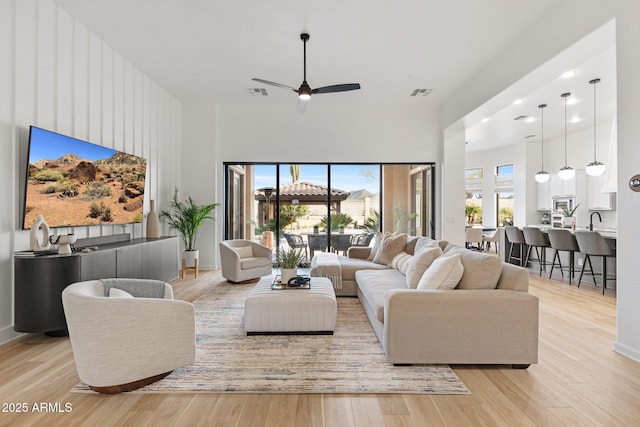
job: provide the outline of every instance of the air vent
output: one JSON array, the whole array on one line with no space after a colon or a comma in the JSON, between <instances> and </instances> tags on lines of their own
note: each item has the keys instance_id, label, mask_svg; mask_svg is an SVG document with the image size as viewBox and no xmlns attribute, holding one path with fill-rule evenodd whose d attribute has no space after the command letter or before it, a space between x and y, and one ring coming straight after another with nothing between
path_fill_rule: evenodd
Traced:
<instances>
[{"instance_id":1,"label":"air vent","mask_svg":"<svg viewBox=\"0 0 640 427\"><path fill-rule=\"evenodd\" d=\"M523 115L522 115L515 117L514 120L525 120L530 116Z\"/></svg>"},{"instance_id":2,"label":"air vent","mask_svg":"<svg viewBox=\"0 0 640 427\"><path fill-rule=\"evenodd\" d=\"M411 94L410 96L427 96L433 92L433 89L415 89Z\"/></svg>"},{"instance_id":3,"label":"air vent","mask_svg":"<svg viewBox=\"0 0 640 427\"><path fill-rule=\"evenodd\" d=\"M526 139L537 137L536 136L535 134L531 134L526 136L523 138Z\"/></svg>"},{"instance_id":4,"label":"air vent","mask_svg":"<svg viewBox=\"0 0 640 427\"><path fill-rule=\"evenodd\" d=\"M263 88L248 88L247 90L251 96L268 96L267 90Z\"/></svg>"}]
</instances>

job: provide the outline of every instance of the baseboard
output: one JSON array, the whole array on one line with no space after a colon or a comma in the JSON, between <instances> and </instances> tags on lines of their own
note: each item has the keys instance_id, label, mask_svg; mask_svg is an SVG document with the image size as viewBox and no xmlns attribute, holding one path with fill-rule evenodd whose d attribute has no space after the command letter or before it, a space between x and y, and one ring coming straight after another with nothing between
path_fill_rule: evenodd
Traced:
<instances>
[{"instance_id":1,"label":"baseboard","mask_svg":"<svg viewBox=\"0 0 640 427\"><path fill-rule=\"evenodd\" d=\"M636 362L640 363L640 351L637 350L622 344L616 341L613 346L613 351Z\"/></svg>"},{"instance_id":2,"label":"baseboard","mask_svg":"<svg viewBox=\"0 0 640 427\"><path fill-rule=\"evenodd\" d=\"M4 344L17 338L24 334L14 331L13 326L12 324L11 326L5 327L7 328L0 329L0 344Z\"/></svg>"}]
</instances>

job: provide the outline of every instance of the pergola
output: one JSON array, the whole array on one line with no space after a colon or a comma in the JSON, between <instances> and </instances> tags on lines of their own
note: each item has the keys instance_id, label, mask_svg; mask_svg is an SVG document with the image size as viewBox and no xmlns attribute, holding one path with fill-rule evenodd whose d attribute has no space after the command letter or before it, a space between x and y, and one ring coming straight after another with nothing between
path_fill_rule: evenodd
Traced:
<instances>
[{"instance_id":1,"label":"pergola","mask_svg":"<svg viewBox=\"0 0 640 427\"><path fill-rule=\"evenodd\" d=\"M268 212L265 216L260 218L261 223L258 225L263 225L264 220L274 217L274 207L279 195L280 204L321 205L326 205L330 202L330 212L341 213L340 208L341 202L347 199L350 194L350 192L317 184L303 181L298 181L293 183L280 186L279 192L274 188L263 188L256 190L255 198L258 202L258 208L259 212Z\"/></svg>"}]
</instances>

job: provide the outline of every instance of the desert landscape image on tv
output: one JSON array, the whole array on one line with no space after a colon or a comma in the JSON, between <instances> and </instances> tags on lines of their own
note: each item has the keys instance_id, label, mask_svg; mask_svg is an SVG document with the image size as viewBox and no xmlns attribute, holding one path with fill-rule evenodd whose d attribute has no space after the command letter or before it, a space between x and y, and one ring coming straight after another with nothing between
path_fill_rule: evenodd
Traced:
<instances>
[{"instance_id":1,"label":"desert landscape image on tv","mask_svg":"<svg viewBox=\"0 0 640 427\"><path fill-rule=\"evenodd\" d=\"M30 134L29 159L27 175L25 206L23 228L30 228L38 214L42 214L49 227L66 227L87 225L137 223L142 221L146 170L146 159L105 147L97 145L38 128L32 126Z\"/></svg>"}]
</instances>

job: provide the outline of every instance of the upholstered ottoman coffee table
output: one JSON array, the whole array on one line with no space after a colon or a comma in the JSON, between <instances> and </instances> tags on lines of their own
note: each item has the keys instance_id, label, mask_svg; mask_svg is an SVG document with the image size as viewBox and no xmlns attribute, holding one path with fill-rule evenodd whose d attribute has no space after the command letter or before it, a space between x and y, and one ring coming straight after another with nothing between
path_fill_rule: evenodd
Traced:
<instances>
[{"instance_id":1,"label":"upholstered ottoman coffee table","mask_svg":"<svg viewBox=\"0 0 640 427\"><path fill-rule=\"evenodd\" d=\"M248 335L291 334L332 334L335 328L337 311L336 297L331 281L325 278L312 276L309 289L298 289L294 288L278 290L270 288L274 277L263 277L245 300L244 325Z\"/></svg>"}]
</instances>

